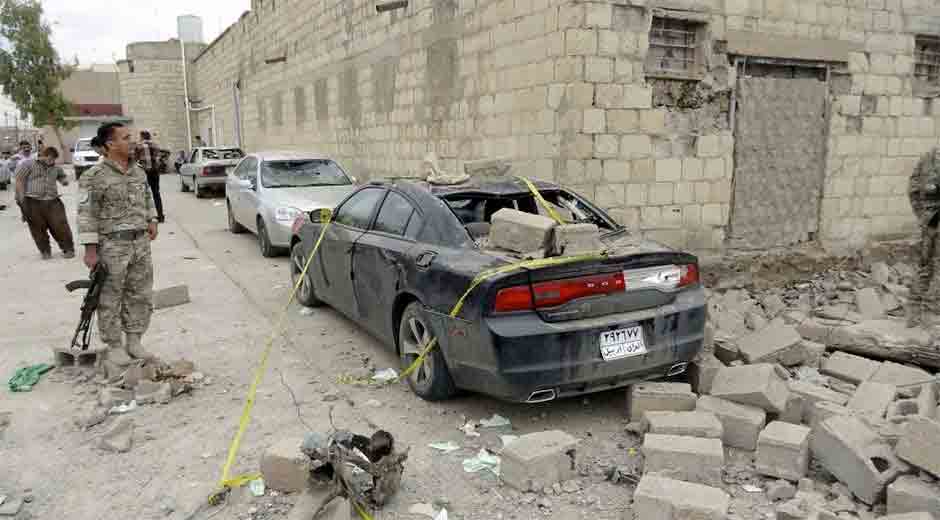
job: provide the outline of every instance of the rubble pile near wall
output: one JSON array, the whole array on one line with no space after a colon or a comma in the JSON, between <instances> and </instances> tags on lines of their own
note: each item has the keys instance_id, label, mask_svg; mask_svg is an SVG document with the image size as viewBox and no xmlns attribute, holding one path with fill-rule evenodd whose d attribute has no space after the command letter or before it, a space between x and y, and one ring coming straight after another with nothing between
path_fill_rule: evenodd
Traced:
<instances>
[{"instance_id":1,"label":"rubble pile near wall","mask_svg":"<svg viewBox=\"0 0 940 520\"><path fill-rule=\"evenodd\" d=\"M642 432L645 468L637 490L637 506L669 518L869 519L887 515L922 514L922 518L940 517L940 415L936 374L940 352L936 326L907 328L906 311L915 270L906 264L875 263L868 272L829 270L811 279L757 295L743 289L710 292L706 347L692 367L692 397L685 383L640 384L628 391L630 430ZM655 490L682 482L682 494L659 493ZM761 496L761 500L734 500L741 496ZM697 398L693 412L686 403Z\"/></svg>"}]
</instances>

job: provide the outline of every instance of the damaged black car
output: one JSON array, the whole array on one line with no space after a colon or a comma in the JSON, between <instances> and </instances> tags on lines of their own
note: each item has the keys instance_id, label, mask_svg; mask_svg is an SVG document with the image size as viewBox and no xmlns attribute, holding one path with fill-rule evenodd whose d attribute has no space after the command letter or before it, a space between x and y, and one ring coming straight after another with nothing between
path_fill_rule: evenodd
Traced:
<instances>
[{"instance_id":1,"label":"damaged black car","mask_svg":"<svg viewBox=\"0 0 940 520\"><path fill-rule=\"evenodd\" d=\"M445 186L416 181L375 182L361 187L337 206L329 223L319 221L319 211L299 217L293 228L291 270L302 305L329 304L396 350L403 368L412 364L433 338L438 345L407 378L414 393L427 400L445 400L461 389L487 394L505 400L532 403L622 387L636 382L681 374L702 347L706 317L705 298L696 257L645 239L623 227L584 197L553 183L506 179ZM451 318L451 311L479 274L513 264L519 265L483 279L467 295L459 314ZM324 225L328 226L321 245L303 280L298 280Z\"/></svg>"}]
</instances>

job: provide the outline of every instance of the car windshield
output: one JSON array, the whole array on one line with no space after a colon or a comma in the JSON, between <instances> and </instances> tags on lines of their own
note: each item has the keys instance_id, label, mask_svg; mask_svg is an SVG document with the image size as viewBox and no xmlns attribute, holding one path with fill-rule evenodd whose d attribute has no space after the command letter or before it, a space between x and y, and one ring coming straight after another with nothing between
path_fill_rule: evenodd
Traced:
<instances>
[{"instance_id":1,"label":"car windshield","mask_svg":"<svg viewBox=\"0 0 940 520\"><path fill-rule=\"evenodd\" d=\"M207 160L216 160L239 159L245 155L240 149L234 148L226 148L224 149L204 149L202 153L204 158Z\"/></svg>"},{"instance_id":2,"label":"car windshield","mask_svg":"<svg viewBox=\"0 0 940 520\"><path fill-rule=\"evenodd\" d=\"M351 180L334 161L322 159L314 159L312 160L299 160L267 161L262 164L261 172L262 184L266 188L329 186L348 185L352 184Z\"/></svg>"},{"instance_id":3,"label":"car windshield","mask_svg":"<svg viewBox=\"0 0 940 520\"><path fill-rule=\"evenodd\" d=\"M91 140L79 140L76 144L76 151L79 152L91 151L93 150L90 144Z\"/></svg>"}]
</instances>

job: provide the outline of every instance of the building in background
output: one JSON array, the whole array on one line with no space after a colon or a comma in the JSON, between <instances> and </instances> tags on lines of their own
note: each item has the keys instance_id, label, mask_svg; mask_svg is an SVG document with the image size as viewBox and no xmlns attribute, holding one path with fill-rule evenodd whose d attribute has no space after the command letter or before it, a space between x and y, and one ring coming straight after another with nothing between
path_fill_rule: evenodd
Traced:
<instances>
[{"instance_id":1,"label":"building in background","mask_svg":"<svg viewBox=\"0 0 940 520\"><path fill-rule=\"evenodd\" d=\"M16 106L11 99L0 94L0 151L5 150L11 150L15 148L18 142L24 139L34 143L38 133L32 126L31 120L28 116L24 116Z\"/></svg>"}]
</instances>

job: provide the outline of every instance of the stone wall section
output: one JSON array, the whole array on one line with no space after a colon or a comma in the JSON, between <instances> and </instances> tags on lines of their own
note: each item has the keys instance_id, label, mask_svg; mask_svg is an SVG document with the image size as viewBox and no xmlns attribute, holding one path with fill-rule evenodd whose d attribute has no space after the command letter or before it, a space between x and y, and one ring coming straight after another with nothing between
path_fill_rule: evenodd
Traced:
<instances>
[{"instance_id":1,"label":"stone wall section","mask_svg":"<svg viewBox=\"0 0 940 520\"><path fill-rule=\"evenodd\" d=\"M729 114L736 71L720 46L728 31L752 31L770 36L850 41L859 47L830 77L831 111L819 237L842 242L913 231L913 220L903 189L915 158L937 142L933 103L914 97L912 82L914 36L936 12L925 0L463 0L411 0L405 9L378 14L372 0L254 0L249 11L194 61L195 91L204 104L215 104L221 140L235 142L235 85L239 85L243 143L246 150L275 149L315 150L333 155L358 178L421 176L421 161L428 152L437 153L445 170L461 169L464 161L496 157L510 158L518 174L562 183L597 201L621 222L650 237L699 252L719 251L725 242L730 213L735 145ZM644 70L652 15L665 12L689 16L703 24L702 79L692 91L676 89L677 82L648 76Z\"/></svg>"}]
</instances>

